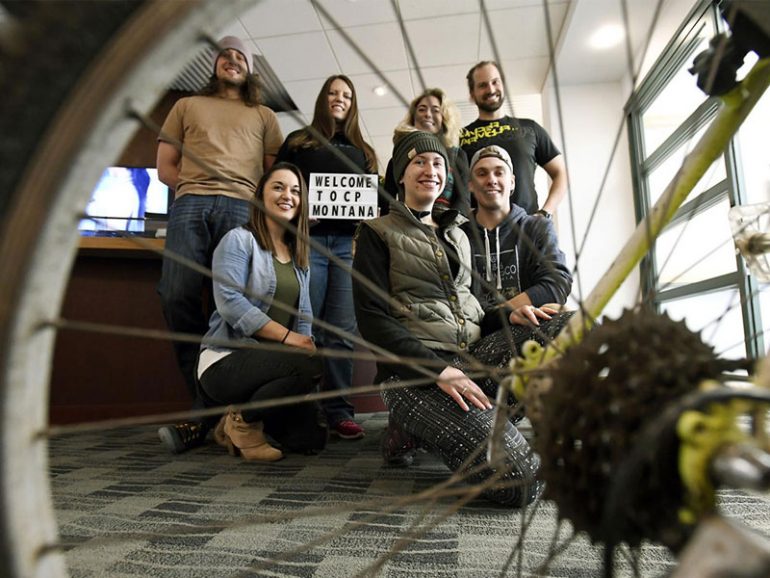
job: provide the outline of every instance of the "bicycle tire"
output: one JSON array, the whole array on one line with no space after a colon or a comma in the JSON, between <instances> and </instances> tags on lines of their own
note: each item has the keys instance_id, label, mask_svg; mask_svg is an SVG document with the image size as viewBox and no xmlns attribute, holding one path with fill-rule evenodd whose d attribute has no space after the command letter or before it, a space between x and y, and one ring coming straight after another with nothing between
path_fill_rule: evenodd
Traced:
<instances>
[{"instance_id":1,"label":"bicycle tire","mask_svg":"<svg viewBox=\"0 0 770 578\"><path fill-rule=\"evenodd\" d=\"M4 233L0 246L0 278L13 281L0 284L0 504L0 575L11 577L53 577L65 575L64 558L55 546L57 533L53 514L47 468L47 439L39 433L47 426L48 377L55 333L44 324L57 315L77 247L77 234L74 225L87 201L88 185L97 182L99 168L115 160L137 126L127 115L127 107L143 113L149 110L170 80L166 71L179 71L185 63L190 49L250 3L244 0L224 4L209 0L166 2L155 0L127 0L118 2L37 1L24 4L6 3L10 20L4 27L0 57L0 89L4 93L0 122L0 154L4 160L0 169L0 217Z\"/></svg>"}]
</instances>

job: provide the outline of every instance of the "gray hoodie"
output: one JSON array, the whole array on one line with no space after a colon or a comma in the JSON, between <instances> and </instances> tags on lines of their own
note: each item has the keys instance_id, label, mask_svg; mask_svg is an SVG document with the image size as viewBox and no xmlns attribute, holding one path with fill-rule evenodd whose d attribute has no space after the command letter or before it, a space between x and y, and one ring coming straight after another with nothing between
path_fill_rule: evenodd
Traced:
<instances>
[{"instance_id":1,"label":"gray hoodie","mask_svg":"<svg viewBox=\"0 0 770 578\"><path fill-rule=\"evenodd\" d=\"M567 267L564 253L559 249L557 236L552 222L540 216L529 216L520 206L512 205L510 214L494 230L488 230L482 226L466 223L463 227L471 242L473 269L479 274L474 276L472 291L486 310L525 291L534 305L538 306L548 303L565 303L572 286L572 275Z\"/></svg>"}]
</instances>

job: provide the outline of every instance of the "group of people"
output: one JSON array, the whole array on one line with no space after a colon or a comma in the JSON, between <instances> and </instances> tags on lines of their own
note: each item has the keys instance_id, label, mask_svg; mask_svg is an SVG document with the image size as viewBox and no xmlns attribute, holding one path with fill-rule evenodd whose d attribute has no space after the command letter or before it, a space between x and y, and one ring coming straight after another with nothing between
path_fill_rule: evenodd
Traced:
<instances>
[{"instance_id":1,"label":"group of people","mask_svg":"<svg viewBox=\"0 0 770 578\"><path fill-rule=\"evenodd\" d=\"M414 99L404 120L395 130L393 154L377 199L379 217L368 219L312 218L308 190L321 176L378 175L376 156L360 132L355 88L346 75L328 77L317 97L312 124L282 139L274 112L259 103L259 87L247 49L237 37L224 37L213 59L211 82L200 94L177 101L159 134L158 167L160 179L175 189L159 291L168 327L175 333L205 335L200 346L190 341L173 342L178 362L197 409L271 400L325 389L332 392L323 402L231 410L210 420L190 421L160 427L160 439L175 453L200 445L212 429L215 441L251 461L275 461L288 451L305 452L322 449L327 431L349 440L365 435L344 392L352 383L353 334L409 363L378 362L377 381L387 385L382 395L391 416L382 447L389 464L409 463L417 445L439 454L452 470L471 471L471 480L488 483L483 495L505 505L529 503L541 490L536 478L538 459L511 420L504 424L504 464L488 465L478 447L489 437L497 382L490 378L471 380L469 368L479 365L504 367L526 339L546 340L557 334L570 314L560 311L571 290L572 279L558 244L551 216L567 191L563 158L544 130L536 122L502 115L504 96L502 73L494 62L481 62L468 73L470 95L479 108L479 119L460 131L456 111L441 89L428 89ZM539 208L532 175L539 165L552 177L546 204ZM212 268L211 300L206 296L206 267Z\"/></svg>"}]
</instances>

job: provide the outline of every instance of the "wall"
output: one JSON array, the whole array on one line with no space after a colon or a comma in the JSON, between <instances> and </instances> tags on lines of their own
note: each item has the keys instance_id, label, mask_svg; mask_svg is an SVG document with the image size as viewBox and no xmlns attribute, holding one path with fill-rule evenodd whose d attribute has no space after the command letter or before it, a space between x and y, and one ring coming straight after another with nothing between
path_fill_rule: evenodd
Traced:
<instances>
[{"instance_id":1,"label":"wall","mask_svg":"<svg viewBox=\"0 0 770 578\"><path fill-rule=\"evenodd\" d=\"M561 127L553 91L544 94L545 118L552 136L561 146L567 160L570 182L569 198L559 207L558 226L560 243L571 265L578 264L571 301L574 306L590 292L609 267L623 244L635 228L635 222L627 139L623 122L623 103L621 82L560 86L560 97L563 117ZM613 317L636 302L639 281L636 269L604 310L606 314ZM613 145L618 131L622 126L622 132L616 151L612 154ZM599 190L606 170L607 178L603 191Z\"/></svg>"}]
</instances>

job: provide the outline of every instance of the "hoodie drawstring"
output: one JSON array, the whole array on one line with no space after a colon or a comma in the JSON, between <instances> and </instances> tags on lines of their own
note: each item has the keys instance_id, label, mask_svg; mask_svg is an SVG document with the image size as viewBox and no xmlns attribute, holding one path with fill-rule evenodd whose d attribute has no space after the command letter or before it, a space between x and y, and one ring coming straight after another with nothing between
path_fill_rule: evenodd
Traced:
<instances>
[{"instance_id":1,"label":"hoodie drawstring","mask_svg":"<svg viewBox=\"0 0 770 578\"><path fill-rule=\"evenodd\" d=\"M500 258L500 248L499 227L496 227L495 231L496 233L496 251L497 273L497 290L502 291L501 270L502 266Z\"/></svg>"},{"instance_id":2,"label":"hoodie drawstring","mask_svg":"<svg viewBox=\"0 0 770 578\"><path fill-rule=\"evenodd\" d=\"M490 251L488 231L485 227L484 230L485 238L484 237L485 244L485 251L486 265L485 269L486 273L486 279L487 283L491 283L491 264Z\"/></svg>"},{"instance_id":3,"label":"hoodie drawstring","mask_svg":"<svg viewBox=\"0 0 770 578\"><path fill-rule=\"evenodd\" d=\"M492 283L491 264L491 254L488 230L484 227L484 234L486 265L485 269L486 271L486 279L487 283ZM500 248L499 227L495 229L496 237L496 248L497 280L496 278L497 283L496 288L499 292L502 288L500 254Z\"/></svg>"}]
</instances>

